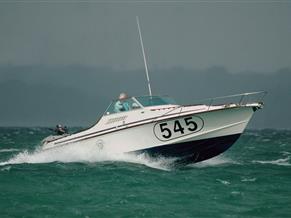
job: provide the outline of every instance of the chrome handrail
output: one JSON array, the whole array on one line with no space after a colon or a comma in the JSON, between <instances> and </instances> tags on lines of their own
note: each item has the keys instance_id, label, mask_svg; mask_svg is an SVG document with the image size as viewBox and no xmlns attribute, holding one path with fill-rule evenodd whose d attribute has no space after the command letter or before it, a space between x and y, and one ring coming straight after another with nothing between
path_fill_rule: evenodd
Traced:
<instances>
[{"instance_id":1,"label":"chrome handrail","mask_svg":"<svg viewBox=\"0 0 291 218\"><path fill-rule=\"evenodd\" d=\"M207 110L209 110L211 106L215 103L215 100L227 99L232 98L240 97L238 101L237 100L237 104L241 106L241 105L246 105L248 103L261 102L267 93L266 91L258 91L256 92L251 92L238 94L222 96L210 98L202 99L199 101L197 102L204 102L209 101L209 104L207 104L208 108ZM243 103L246 98L250 96L256 96L256 95L260 96L255 100L251 102L247 102L244 104Z\"/></svg>"},{"instance_id":2,"label":"chrome handrail","mask_svg":"<svg viewBox=\"0 0 291 218\"><path fill-rule=\"evenodd\" d=\"M210 102L209 105L205 104L204 105L209 107L207 108L207 112L216 100L219 99L226 99L236 97L241 97L239 101L238 100L238 105L243 106L241 105L246 105L247 103L246 104L242 104L243 100L248 96L251 96L260 95L262 96L251 103L261 103L262 105L262 102L261 102L267 93L266 91L260 91L256 92L253 92L237 94L232 95L222 96L211 98L202 99L196 102L203 102L208 101ZM155 121L159 118L171 113L177 110L179 110L179 114L181 114L183 110L183 107L185 107L185 105L178 105L178 106L157 117L153 118L153 121ZM230 105L226 103L225 103L224 105ZM186 106L190 106L192 105L188 105Z\"/></svg>"},{"instance_id":3,"label":"chrome handrail","mask_svg":"<svg viewBox=\"0 0 291 218\"><path fill-rule=\"evenodd\" d=\"M212 100L219 99L228 98L232 97L236 97L240 96L245 95L245 96L250 95L263 94L263 92L265 96L267 93L266 91L259 91L257 92L253 92L245 93L230 95L216 97L210 98L200 99L203 100L209 100L214 99Z\"/></svg>"}]
</instances>

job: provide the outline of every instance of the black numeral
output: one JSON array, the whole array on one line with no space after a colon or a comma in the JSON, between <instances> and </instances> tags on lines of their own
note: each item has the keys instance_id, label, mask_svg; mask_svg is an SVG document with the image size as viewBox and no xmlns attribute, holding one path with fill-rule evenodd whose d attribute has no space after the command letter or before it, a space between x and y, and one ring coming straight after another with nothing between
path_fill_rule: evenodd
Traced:
<instances>
[{"instance_id":1,"label":"black numeral","mask_svg":"<svg viewBox=\"0 0 291 218\"><path fill-rule=\"evenodd\" d=\"M181 134L184 134L184 128L183 128L178 120L175 120L174 125L174 132L181 132Z\"/></svg>"},{"instance_id":2,"label":"black numeral","mask_svg":"<svg viewBox=\"0 0 291 218\"><path fill-rule=\"evenodd\" d=\"M168 134L162 134L163 137L167 139L171 137L172 135L172 134L169 128L165 127L169 124L165 123L161 123L160 126L161 131L162 133L165 132Z\"/></svg>"},{"instance_id":3,"label":"black numeral","mask_svg":"<svg viewBox=\"0 0 291 218\"><path fill-rule=\"evenodd\" d=\"M189 131L193 131L197 130L198 126L196 122L192 121L192 117L186 117L188 118L184 118L185 123L187 126L192 125L189 127L188 128Z\"/></svg>"}]
</instances>

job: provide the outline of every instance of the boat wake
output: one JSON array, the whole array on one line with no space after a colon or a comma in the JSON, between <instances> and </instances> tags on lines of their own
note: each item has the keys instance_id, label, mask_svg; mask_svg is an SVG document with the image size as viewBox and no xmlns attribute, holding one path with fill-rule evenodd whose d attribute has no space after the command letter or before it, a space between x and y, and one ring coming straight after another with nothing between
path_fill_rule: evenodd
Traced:
<instances>
[{"instance_id":1,"label":"boat wake","mask_svg":"<svg viewBox=\"0 0 291 218\"><path fill-rule=\"evenodd\" d=\"M135 154L127 154L115 153L103 151L96 149L96 146L87 145L85 146L72 145L72 146L61 147L47 150L42 150L40 146L36 150L32 151L25 150L15 155L11 158L4 162L0 162L0 166L12 165L17 164L29 164L50 163L54 162L71 163L86 163L107 162L105 161L114 162L125 162L138 164L145 165L152 168L169 171L173 168L173 164L176 159L172 158L166 158L162 157L156 158L152 158L145 154L133 155Z\"/></svg>"},{"instance_id":2,"label":"boat wake","mask_svg":"<svg viewBox=\"0 0 291 218\"><path fill-rule=\"evenodd\" d=\"M8 160L4 162L0 162L0 166L12 165L17 164L31 164L50 163L54 162L69 163L87 163L110 162L124 162L144 165L153 168L161 170L170 171L176 168L182 166L177 166L176 163L177 159L173 158L168 158L162 157L152 158L145 154L128 154L107 152L103 150L96 149L96 145L83 145L81 146L76 144L76 145L67 146L44 150L39 146L33 151L24 150L17 154L16 154ZM220 156L198 163L190 165L190 167L200 168L204 167L208 167L219 166L227 164L232 164L237 163L229 158L220 155ZM7 151L20 151L15 149L16 150L7 149Z\"/></svg>"}]
</instances>

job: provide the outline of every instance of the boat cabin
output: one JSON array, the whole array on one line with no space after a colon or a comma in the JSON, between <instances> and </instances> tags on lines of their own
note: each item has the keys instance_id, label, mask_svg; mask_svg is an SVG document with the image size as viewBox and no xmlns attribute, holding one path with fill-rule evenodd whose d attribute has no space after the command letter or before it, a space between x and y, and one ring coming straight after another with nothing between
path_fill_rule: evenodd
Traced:
<instances>
[{"instance_id":1,"label":"boat cabin","mask_svg":"<svg viewBox=\"0 0 291 218\"><path fill-rule=\"evenodd\" d=\"M115 100L111 102L111 103L105 112L105 115L107 115L129 111L138 109L142 109L148 107L160 106L165 105L177 105L173 99L169 97L165 96L141 96L139 97L130 97L128 98Z\"/></svg>"}]
</instances>

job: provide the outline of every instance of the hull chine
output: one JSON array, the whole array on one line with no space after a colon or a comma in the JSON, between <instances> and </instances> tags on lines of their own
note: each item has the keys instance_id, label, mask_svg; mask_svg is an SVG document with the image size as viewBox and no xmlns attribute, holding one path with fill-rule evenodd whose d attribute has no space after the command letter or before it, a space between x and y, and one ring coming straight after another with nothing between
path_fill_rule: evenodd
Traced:
<instances>
[{"instance_id":1,"label":"hull chine","mask_svg":"<svg viewBox=\"0 0 291 218\"><path fill-rule=\"evenodd\" d=\"M229 135L199 140L183 142L165 145L148 148L131 152L131 153L140 154L144 153L153 158L161 157L176 158L175 165L185 165L202 161L209 159L218 155L226 151L237 141L241 134L232 134L234 135Z\"/></svg>"}]
</instances>

